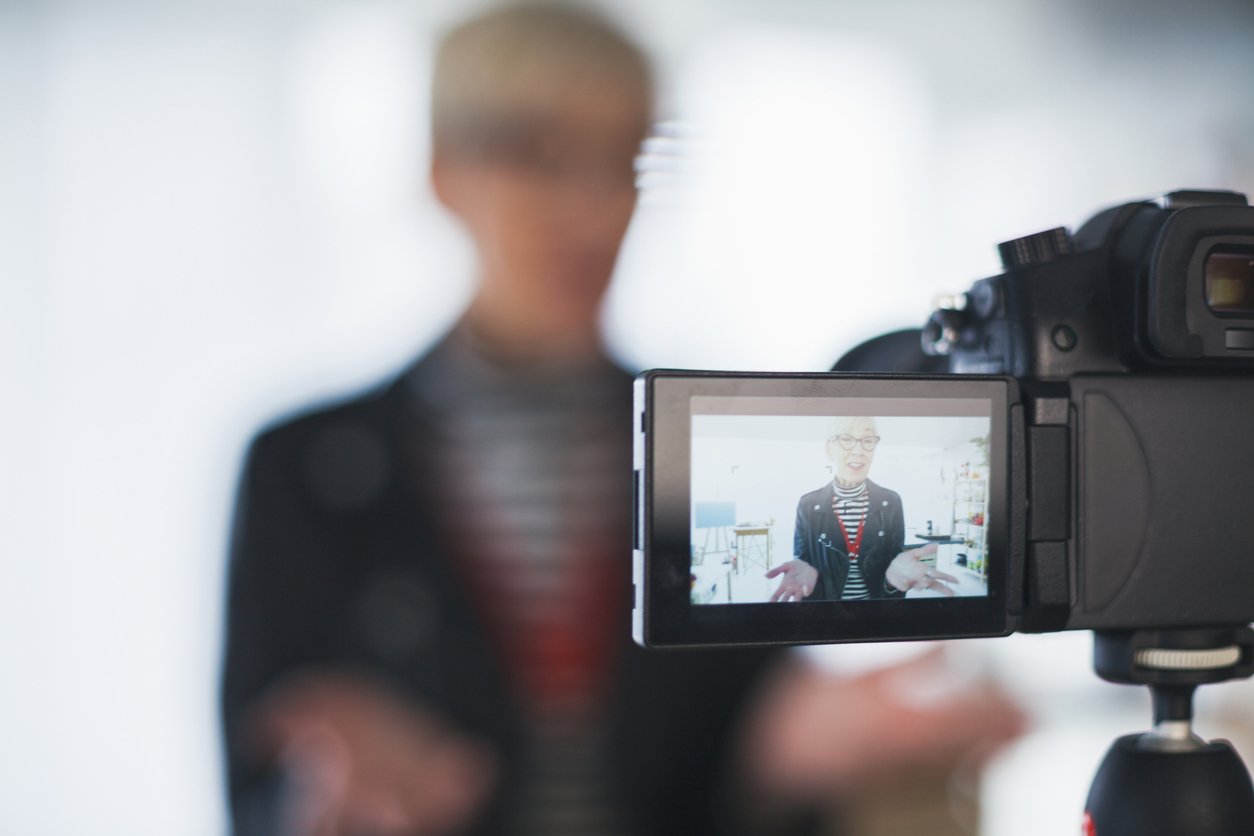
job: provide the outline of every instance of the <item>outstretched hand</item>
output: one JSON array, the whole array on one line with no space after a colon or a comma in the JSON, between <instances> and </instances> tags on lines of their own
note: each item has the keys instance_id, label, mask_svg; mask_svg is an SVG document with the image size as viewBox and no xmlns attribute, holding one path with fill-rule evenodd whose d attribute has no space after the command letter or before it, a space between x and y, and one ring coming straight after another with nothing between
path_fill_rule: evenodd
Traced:
<instances>
[{"instance_id":1,"label":"outstretched hand","mask_svg":"<svg viewBox=\"0 0 1254 836\"><path fill-rule=\"evenodd\" d=\"M818 578L818 572L809 563L797 559L793 559L770 570L765 575L768 579L782 576L779 586L769 599L769 602L777 602L800 601L807 597L814 591Z\"/></svg>"},{"instance_id":2,"label":"outstretched hand","mask_svg":"<svg viewBox=\"0 0 1254 836\"><path fill-rule=\"evenodd\" d=\"M372 682L343 675L316 675L290 684L265 697L252 716L252 744L290 769L294 790L281 813L285 832L306 836L346 836L358 833L415 836L442 836L463 830L479 810L497 781L496 755L484 743L454 730L439 717Z\"/></svg>"},{"instance_id":3,"label":"outstretched hand","mask_svg":"<svg viewBox=\"0 0 1254 836\"><path fill-rule=\"evenodd\" d=\"M937 547L934 543L923 547L902 552L890 563L885 576L888 583L902 591L930 589L951 597L957 593L948 584L956 584L960 581L954 576L939 570L921 558L937 553Z\"/></svg>"},{"instance_id":4,"label":"outstretched hand","mask_svg":"<svg viewBox=\"0 0 1254 836\"><path fill-rule=\"evenodd\" d=\"M939 649L906 662L858 676L841 676L805 664L783 669L750 714L743 754L751 776L762 789L786 799L830 803L833 798L852 797L874 787L897 787L916 778L920 771L966 769L979 764L1024 731L1027 717L1002 689L988 680L967 678L947 665Z\"/></svg>"}]
</instances>

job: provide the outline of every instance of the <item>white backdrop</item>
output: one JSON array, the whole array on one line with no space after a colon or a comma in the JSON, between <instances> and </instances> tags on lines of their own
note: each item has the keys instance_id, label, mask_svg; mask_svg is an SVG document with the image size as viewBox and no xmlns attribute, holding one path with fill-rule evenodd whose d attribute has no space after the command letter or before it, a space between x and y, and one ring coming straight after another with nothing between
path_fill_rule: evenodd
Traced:
<instances>
[{"instance_id":1,"label":"white backdrop","mask_svg":"<svg viewBox=\"0 0 1254 836\"><path fill-rule=\"evenodd\" d=\"M425 86L433 36L469 3L299 0L11 0L0 7L0 603L0 831L27 834L212 834L224 829L214 720L225 526L240 449L257 424L301 403L373 381L434 338L468 296L470 260L465 241L436 208L423 181ZM701 151L678 192L645 202L632 228L607 316L615 350L632 364L818 370L859 339L924 318L932 295L996 271L993 242L1083 218L1100 206L1181 186L1254 188L1254 142L1246 96L1254 71L1249 4L1103 2L817 2L617 0L609 5L653 47L665 72L664 115L681 118ZM1130 692L1092 685L1083 636L1007 641L974 655L1013 678L1051 733L1031 737L990 777L986 833L1068 832L1093 763L1112 731L1145 723L1144 703Z\"/></svg>"}]
</instances>

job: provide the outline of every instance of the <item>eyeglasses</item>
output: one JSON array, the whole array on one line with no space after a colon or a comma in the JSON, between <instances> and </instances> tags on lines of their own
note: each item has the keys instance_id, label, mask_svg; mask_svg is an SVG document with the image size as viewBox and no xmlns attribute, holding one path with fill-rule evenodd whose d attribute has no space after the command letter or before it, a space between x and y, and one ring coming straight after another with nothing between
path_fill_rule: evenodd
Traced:
<instances>
[{"instance_id":1,"label":"eyeglasses","mask_svg":"<svg viewBox=\"0 0 1254 836\"><path fill-rule=\"evenodd\" d=\"M547 186L576 185L607 190L634 191L636 175L634 164L636 153L635 142L618 149L588 149L556 130L520 119L471 122L448 134L447 143L465 157L507 167L531 177Z\"/></svg>"},{"instance_id":2,"label":"eyeglasses","mask_svg":"<svg viewBox=\"0 0 1254 836\"><path fill-rule=\"evenodd\" d=\"M872 452L875 450L881 439L879 435L870 435L857 438L849 434L839 434L828 441L834 440L843 450L850 451L854 449L855 445L860 445L865 452Z\"/></svg>"}]
</instances>

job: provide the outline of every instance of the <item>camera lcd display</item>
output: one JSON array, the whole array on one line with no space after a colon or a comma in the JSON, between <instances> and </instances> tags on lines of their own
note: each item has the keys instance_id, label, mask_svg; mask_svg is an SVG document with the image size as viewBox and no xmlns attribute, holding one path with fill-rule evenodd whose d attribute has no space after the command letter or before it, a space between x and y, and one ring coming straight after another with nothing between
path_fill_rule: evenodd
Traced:
<instances>
[{"instance_id":1,"label":"camera lcd display","mask_svg":"<svg viewBox=\"0 0 1254 836\"><path fill-rule=\"evenodd\" d=\"M1007 627L1006 578L1009 561L1009 412L1018 390L1008 378L696 373L654 371L637 380L642 429L637 439L637 640L651 646L854 641L1005 634Z\"/></svg>"},{"instance_id":2,"label":"camera lcd display","mask_svg":"<svg viewBox=\"0 0 1254 836\"><path fill-rule=\"evenodd\" d=\"M887 600L988 595L990 404L986 401L951 400L712 398L693 398L691 425L691 599L697 605Z\"/></svg>"}]
</instances>

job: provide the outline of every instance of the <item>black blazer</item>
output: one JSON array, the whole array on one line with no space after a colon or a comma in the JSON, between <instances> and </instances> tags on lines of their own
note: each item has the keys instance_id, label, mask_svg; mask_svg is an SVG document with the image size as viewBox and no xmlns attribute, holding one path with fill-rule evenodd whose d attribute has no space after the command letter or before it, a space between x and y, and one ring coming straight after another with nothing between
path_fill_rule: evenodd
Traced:
<instances>
[{"instance_id":1,"label":"black blazer","mask_svg":"<svg viewBox=\"0 0 1254 836\"><path fill-rule=\"evenodd\" d=\"M809 600L840 600L849 568L848 548L838 520L832 506L835 490L832 482L823 487L803 495L798 503L794 542L794 556L808 563L818 571L819 579ZM859 558L866 584L872 598L900 597L905 594L885 581L887 567L904 548L904 519L900 495L867 479L866 483L869 503Z\"/></svg>"},{"instance_id":2,"label":"black blazer","mask_svg":"<svg viewBox=\"0 0 1254 836\"><path fill-rule=\"evenodd\" d=\"M495 745L504 762L502 787L472 833L499 833L515 780L521 727L500 662L434 523L421 464L425 417L406 382L423 367L420 362L395 381L366 394L283 421L261 433L249 447L240 484L230 547L226 640L221 702L233 825L240 836L274 832L276 801L284 780L270 765L251 759L240 741L240 728L250 703L281 678L314 668L362 671ZM726 803L737 791L727 769L740 711L776 653L760 650L645 652L629 641L631 377L623 371L622 604L616 614L622 639L610 707L614 788L630 823L642 834L741 833L736 804Z\"/></svg>"}]
</instances>

